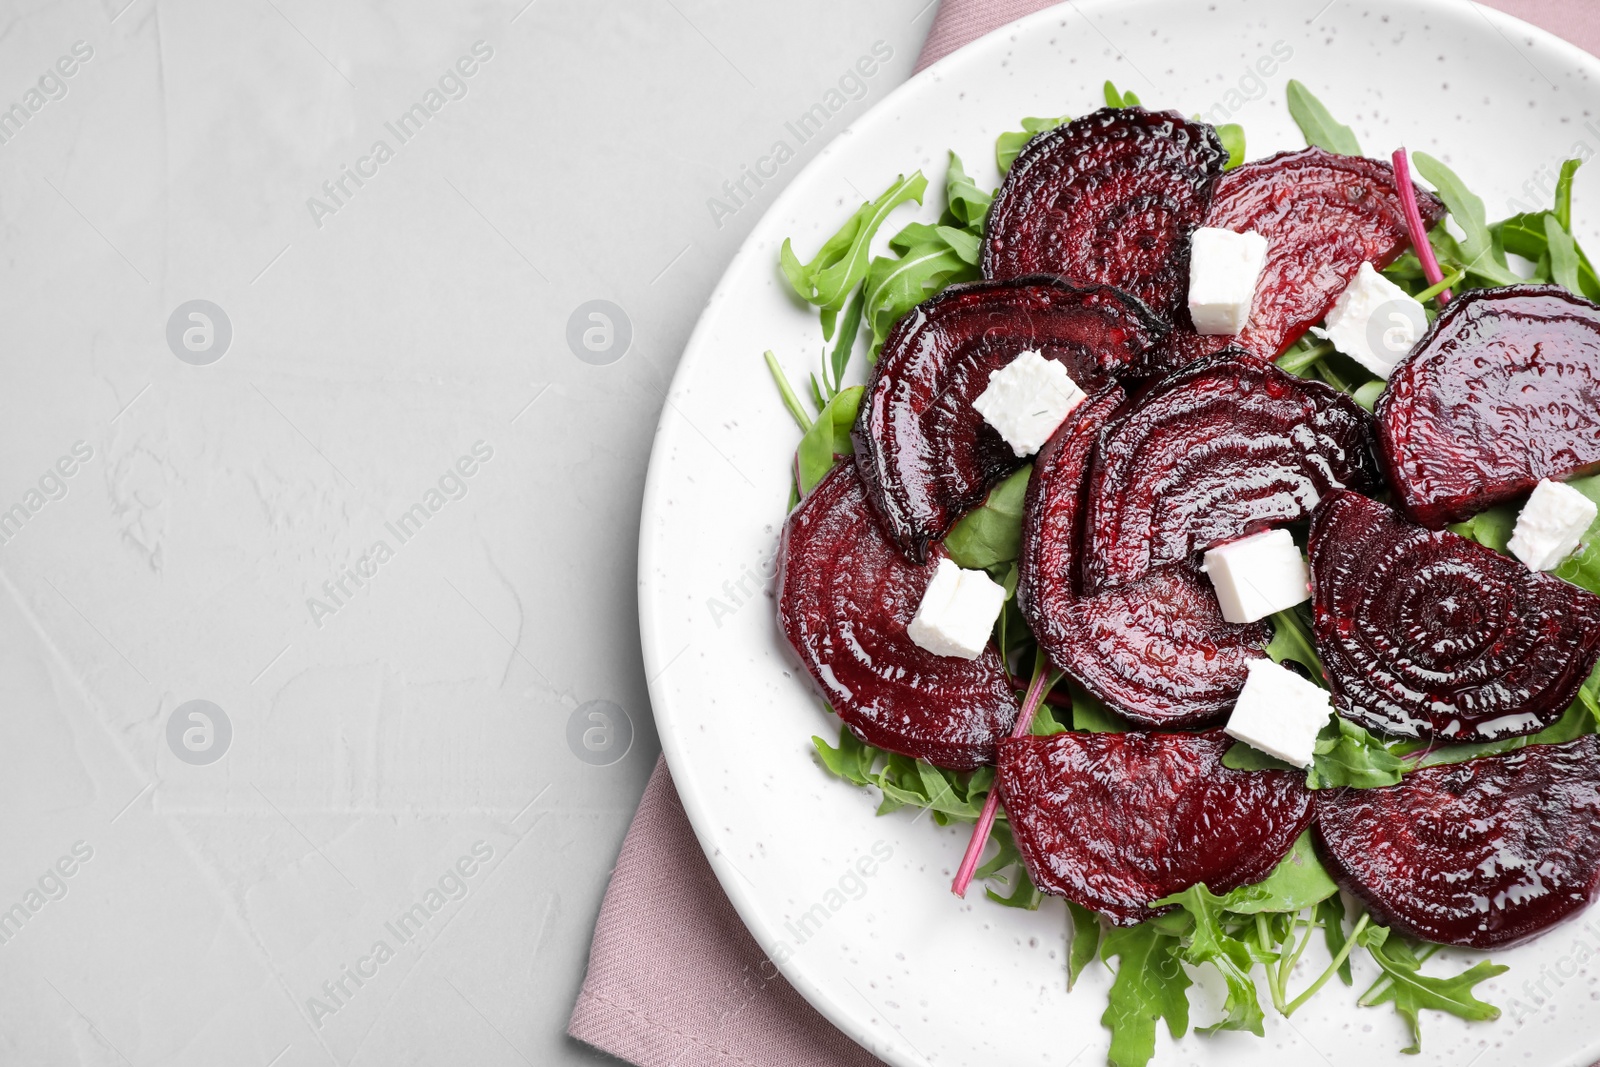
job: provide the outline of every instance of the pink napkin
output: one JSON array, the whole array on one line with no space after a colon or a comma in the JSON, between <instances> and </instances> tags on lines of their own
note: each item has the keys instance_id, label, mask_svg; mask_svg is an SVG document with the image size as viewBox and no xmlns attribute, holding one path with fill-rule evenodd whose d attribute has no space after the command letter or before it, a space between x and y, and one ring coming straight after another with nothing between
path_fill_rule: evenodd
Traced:
<instances>
[{"instance_id":1,"label":"pink napkin","mask_svg":"<svg viewBox=\"0 0 1600 1067\"><path fill-rule=\"evenodd\" d=\"M785 982L744 927L723 893L692 832L664 761L658 762L623 845L597 921L587 974L567 1030L570 1035L641 1067L869 1067L878 1061L830 1025ZM944 0L919 59L918 70L981 35L1049 4L1040 0ZM1494 6L1558 33L1591 52L1600 53L1600 5L1590 0L1491 0Z\"/></svg>"}]
</instances>

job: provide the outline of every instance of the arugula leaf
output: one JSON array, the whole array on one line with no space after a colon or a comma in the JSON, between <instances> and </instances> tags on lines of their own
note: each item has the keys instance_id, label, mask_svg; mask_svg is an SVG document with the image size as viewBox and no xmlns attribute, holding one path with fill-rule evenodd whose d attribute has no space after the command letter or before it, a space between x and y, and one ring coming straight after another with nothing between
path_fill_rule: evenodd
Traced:
<instances>
[{"instance_id":1,"label":"arugula leaf","mask_svg":"<svg viewBox=\"0 0 1600 1067\"><path fill-rule=\"evenodd\" d=\"M862 743L845 727L841 727L838 747L834 748L818 737L811 738L824 768L836 776L857 785L877 787L883 795L877 814L887 814L907 806L929 810L937 825L947 825L951 820L976 821L993 782L994 767L982 767L970 772L946 771L899 754L892 754Z\"/></svg>"},{"instance_id":2,"label":"arugula leaf","mask_svg":"<svg viewBox=\"0 0 1600 1067\"><path fill-rule=\"evenodd\" d=\"M1584 296L1579 277L1580 264L1576 242L1568 231L1563 228L1555 214L1545 215L1544 224L1550 258L1550 269L1554 281L1576 295Z\"/></svg>"},{"instance_id":3,"label":"arugula leaf","mask_svg":"<svg viewBox=\"0 0 1600 1067\"><path fill-rule=\"evenodd\" d=\"M874 361L895 322L923 301L954 282L978 279L980 273L976 265L976 246L965 243L974 240L971 235L955 228L913 223L891 240L891 250L898 252L900 257L876 257L868 266L865 283L865 310L872 333L868 358Z\"/></svg>"},{"instance_id":4,"label":"arugula leaf","mask_svg":"<svg viewBox=\"0 0 1600 1067\"><path fill-rule=\"evenodd\" d=\"M1293 765L1270 755L1242 741L1236 741L1224 755L1222 762L1225 767L1236 770L1302 770Z\"/></svg>"},{"instance_id":5,"label":"arugula leaf","mask_svg":"<svg viewBox=\"0 0 1600 1067\"><path fill-rule=\"evenodd\" d=\"M1246 142L1244 128L1237 124L1224 124L1215 127L1224 147L1229 152L1229 158L1223 170L1233 170L1245 161L1246 153Z\"/></svg>"},{"instance_id":6,"label":"arugula leaf","mask_svg":"<svg viewBox=\"0 0 1600 1067\"><path fill-rule=\"evenodd\" d=\"M1298 912L1337 895L1337 887L1318 857L1309 830L1299 837L1291 850L1267 878L1257 884L1239 887L1218 899L1218 906L1234 914L1252 914L1260 912Z\"/></svg>"},{"instance_id":7,"label":"arugula leaf","mask_svg":"<svg viewBox=\"0 0 1600 1067\"><path fill-rule=\"evenodd\" d=\"M1522 278L1509 268L1505 259L1504 249L1487 224L1484 204L1447 165L1424 152L1412 153L1412 159L1419 174L1433 186L1464 234L1458 243L1460 258L1469 273L1492 285L1509 285L1521 282ZM1443 227L1435 227L1434 233L1439 233Z\"/></svg>"},{"instance_id":8,"label":"arugula leaf","mask_svg":"<svg viewBox=\"0 0 1600 1067\"><path fill-rule=\"evenodd\" d=\"M1179 961L1179 944L1177 936L1163 932L1152 921L1129 927L1114 927L1103 936L1100 948L1103 961L1120 960L1101 1021L1113 1033L1107 1062L1113 1067L1145 1067L1154 1053L1157 1021L1165 1020L1172 1038L1181 1038L1188 1029L1188 1007L1187 990L1192 983Z\"/></svg>"},{"instance_id":9,"label":"arugula leaf","mask_svg":"<svg viewBox=\"0 0 1600 1067\"><path fill-rule=\"evenodd\" d=\"M1043 895L1031 881L1009 826L997 819L991 830L990 837L999 847L997 854L974 872L974 878L981 880L1000 879L1010 890L1005 896L986 886L985 893L989 900L1008 907L1037 911ZM1009 870L1009 876L1002 879L1001 875Z\"/></svg>"},{"instance_id":10,"label":"arugula leaf","mask_svg":"<svg viewBox=\"0 0 1600 1067\"><path fill-rule=\"evenodd\" d=\"M854 784L864 786L875 784L872 769L881 751L862 742L846 728L841 727L838 749L829 746L822 738L813 736L812 741L824 766L833 774Z\"/></svg>"},{"instance_id":11,"label":"arugula leaf","mask_svg":"<svg viewBox=\"0 0 1600 1067\"><path fill-rule=\"evenodd\" d=\"M1222 900L1201 883L1154 902L1155 906L1180 906L1194 922L1187 944L1181 949L1183 958L1193 965L1211 964L1223 977L1227 990L1223 1008L1224 1016L1218 1023L1199 1029L1203 1034L1222 1030L1245 1030L1264 1037L1264 1015L1259 1005L1255 984L1249 973L1255 960L1244 943L1226 933L1221 924Z\"/></svg>"},{"instance_id":12,"label":"arugula leaf","mask_svg":"<svg viewBox=\"0 0 1600 1067\"><path fill-rule=\"evenodd\" d=\"M789 239L785 239L780 251L780 265L792 288L803 299L829 312L838 313L848 295L864 278L868 268L869 246L878 229L895 208L911 200L921 204L928 181L918 170L909 177L902 175L875 201L864 203L838 231L825 242L810 262L802 264L794 253ZM824 314L824 336L831 336L831 318Z\"/></svg>"},{"instance_id":13,"label":"arugula leaf","mask_svg":"<svg viewBox=\"0 0 1600 1067\"><path fill-rule=\"evenodd\" d=\"M1345 914L1342 897L1336 892L1316 905L1316 917L1324 932L1325 945L1331 960L1340 959L1337 972L1342 982L1347 986L1352 985L1353 978L1348 955L1341 957L1346 941L1343 923Z\"/></svg>"},{"instance_id":14,"label":"arugula leaf","mask_svg":"<svg viewBox=\"0 0 1600 1067\"><path fill-rule=\"evenodd\" d=\"M1028 464L992 488L984 503L961 518L946 537L944 543L952 559L963 568L977 570L1016 560L1019 554L1024 501L1032 467Z\"/></svg>"},{"instance_id":15,"label":"arugula leaf","mask_svg":"<svg viewBox=\"0 0 1600 1067\"><path fill-rule=\"evenodd\" d=\"M1075 684L1071 689L1073 730L1100 733L1127 732L1130 728L1129 722L1110 709L1104 702Z\"/></svg>"},{"instance_id":16,"label":"arugula leaf","mask_svg":"<svg viewBox=\"0 0 1600 1067\"><path fill-rule=\"evenodd\" d=\"M1384 927L1370 927L1357 935L1360 942L1384 973L1384 977L1363 995L1357 1003L1367 1007L1390 1003L1407 1024L1413 1044L1401 1051L1408 1054L1419 1054L1421 1049L1420 1010L1437 1010L1471 1021L1485 1021L1499 1018L1500 1009L1475 997L1473 990L1475 986L1508 970L1506 966L1482 960L1457 976L1446 978L1424 975L1419 971L1424 958L1419 956L1409 939L1391 935Z\"/></svg>"},{"instance_id":17,"label":"arugula leaf","mask_svg":"<svg viewBox=\"0 0 1600 1067\"><path fill-rule=\"evenodd\" d=\"M960 157L951 150L945 188L947 209L957 222L975 234L981 236L993 197L993 193L983 191L967 175Z\"/></svg>"},{"instance_id":18,"label":"arugula leaf","mask_svg":"<svg viewBox=\"0 0 1600 1067\"><path fill-rule=\"evenodd\" d=\"M800 492L805 495L832 469L838 457L854 454L850 431L856 419L864 390L861 385L839 391L823 408L817 419L804 434L797 449L796 468Z\"/></svg>"},{"instance_id":19,"label":"arugula leaf","mask_svg":"<svg viewBox=\"0 0 1600 1067\"><path fill-rule=\"evenodd\" d=\"M1022 130L1003 133L997 138L995 148L995 158L1000 174L1005 175L1025 145L1040 133L1071 121L1071 116L1064 115L1055 118L1041 117L1025 117L1021 121Z\"/></svg>"},{"instance_id":20,"label":"arugula leaf","mask_svg":"<svg viewBox=\"0 0 1600 1067\"><path fill-rule=\"evenodd\" d=\"M1287 87L1288 110L1305 137L1308 145L1338 154L1356 156L1362 155L1358 141L1350 127L1338 123L1324 105L1299 80L1289 80Z\"/></svg>"},{"instance_id":21,"label":"arugula leaf","mask_svg":"<svg viewBox=\"0 0 1600 1067\"><path fill-rule=\"evenodd\" d=\"M1272 619L1274 634L1264 650L1275 663L1294 662L1306 668L1313 682L1326 688L1323 668L1308 627L1295 608L1273 614Z\"/></svg>"},{"instance_id":22,"label":"arugula leaf","mask_svg":"<svg viewBox=\"0 0 1600 1067\"><path fill-rule=\"evenodd\" d=\"M1072 928L1071 942L1068 959L1068 990L1072 988L1088 963L1094 960L1099 952L1102 930L1098 914L1070 900L1066 902Z\"/></svg>"},{"instance_id":23,"label":"arugula leaf","mask_svg":"<svg viewBox=\"0 0 1600 1067\"><path fill-rule=\"evenodd\" d=\"M1120 93L1110 79L1104 83L1104 95L1107 107L1122 108L1140 106L1141 102L1138 96L1132 92Z\"/></svg>"},{"instance_id":24,"label":"arugula leaf","mask_svg":"<svg viewBox=\"0 0 1600 1067\"><path fill-rule=\"evenodd\" d=\"M832 373L831 391L834 395L842 389L845 372L848 366L859 330L864 299L864 287L856 287L846 306L842 326L838 331L830 362Z\"/></svg>"},{"instance_id":25,"label":"arugula leaf","mask_svg":"<svg viewBox=\"0 0 1600 1067\"><path fill-rule=\"evenodd\" d=\"M1502 554L1509 552L1507 546L1515 525L1518 509L1511 505L1498 505L1463 522L1451 525L1449 529L1453 532L1484 545Z\"/></svg>"},{"instance_id":26,"label":"arugula leaf","mask_svg":"<svg viewBox=\"0 0 1600 1067\"><path fill-rule=\"evenodd\" d=\"M1336 714L1321 733L1314 747L1314 762L1306 780L1308 788L1319 789L1349 786L1360 788L1372 788L1399 783L1405 764L1364 728Z\"/></svg>"}]
</instances>

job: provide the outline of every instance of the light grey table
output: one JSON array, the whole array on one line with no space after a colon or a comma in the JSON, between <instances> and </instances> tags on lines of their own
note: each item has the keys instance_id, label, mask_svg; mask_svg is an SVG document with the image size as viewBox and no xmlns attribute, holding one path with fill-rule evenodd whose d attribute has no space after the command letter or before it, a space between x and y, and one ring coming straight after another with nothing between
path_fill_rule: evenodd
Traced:
<instances>
[{"instance_id":1,"label":"light grey table","mask_svg":"<svg viewBox=\"0 0 1600 1067\"><path fill-rule=\"evenodd\" d=\"M934 14L929 0L745 4L722 0L386 2L374 0L4 0L0 8L0 190L0 695L0 1065L560 1064L604 1059L563 1036L611 863L657 751L637 642L634 560L643 476L666 385L701 306L744 234L817 148L906 77ZM812 108L877 41L894 55L802 145L787 124ZM794 158L762 164L784 140Z\"/></svg>"}]
</instances>

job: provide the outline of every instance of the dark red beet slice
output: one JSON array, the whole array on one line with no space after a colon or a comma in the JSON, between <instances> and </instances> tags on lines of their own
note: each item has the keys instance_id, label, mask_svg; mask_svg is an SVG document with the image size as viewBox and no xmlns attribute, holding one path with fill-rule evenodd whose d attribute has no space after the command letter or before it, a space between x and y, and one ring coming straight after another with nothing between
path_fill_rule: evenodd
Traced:
<instances>
[{"instance_id":1,"label":"dark red beet slice","mask_svg":"<svg viewBox=\"0 0 1600 1067\"><path fill-rule=\"evenodd\" d=\"M1371 491L1381 483L1370 416L1344 394L1251 358L1220 354L1158 383L1104 432L1091 473L1083 547L1083 591L1091 595L1130 584L1156 568L1193 559L1205 549L1247 533L1307 517L1322 495L1340 487Z\"/></svg>"},{"instance_id":2,"label":"dark red beet slice","mask_svg":"<svg viewBox=\"0 0 1600 1067\"><path fill-rule=\"evenodd\" d=\"M1471 742L1533 733L1556 721L1571 703L1600 656L1600 597L1452 533L1430 531L1406 521L1386 506L1356 494L1341 492L1328 496L1313 516L1310 540L1315 642L1340 714L1367 727L1393 734Z\"/></svg>"},{"instance_id":3,"label":"dark red beet slice","mask_svg":"<svg viewBox=\"0 0 1600 1067\"><path fill-rule=\"evenodd\" d=\"M1556 286L1515 286L1469 292L1451 302L1405 361L1394 372L1377 406L1381 447L1389 477L1407 514L1425 525L1438 528L1529 490L1542 478L1561 479L1600 468L1600 308Z\"/></svg>"},{"instance_id":4,"label":"dark red beet slice","mask_svg":"<svg viewBox=\"0 0 1600 1067\"><path fill-rule=\"evenodd\" d=\"M1076 282L1111 285L1136 295L1160 315L1173 320L1185 305L1189 240L1210 204L1212 186L1228 157L1213 127L1188 121L1175 113L1106 108L1034 137L1016 158L996 196L989 215L981 262L985 278L1010 278L1037 272L1057 273Z\"/></svg>"},{"instance_id":5,"label":"dark red beet slice","mask_svg":"<svg viewBox=\"0 0 1600 1067\"><path fill-rule=\"evenodd\" d=\"M1018 606L1053 663L1104 702L1132 721L1151 726L1199 725L1226 716L1244 683L1249 660L1259 658L1270 633L1263 624L1237 626L1225 622L1207 580L1185 567L1167 568L1101 597L1085 598L1075 592L1081 519L1090 460L1102 428L1123 399L1122 390L1113 387L1083 402L1036 458L1026 497L1019 564Z\"/></svg>"},{"instance_id":6,"label":"dark red beet slice","mask_svg":"<svg viewBox=\"0 0 1600 1067\"><path fill-rule=\"evenodd\" d=\"M1216 894L1262 880L1277 866L1312 819L1311 798L1299 771L1231 771L1221 761L1232 742L1220 729L1203 733L1068 733L1003 741L998 766L998 788L1018 847L1036 886L1104 914L1120 925L1130 925L1156 914L1149 903L1202 882Z\"/></svg>"},{"instance_id":7,"label":"dark red beet slice","mask_svg":"<svg viewBox=\"0 0 1600 1067\"><path fill-rule=\"evenodd\" d=\"M905 632L944 551L937 545L927 565L911 566L880 532L853 464L836 466L799 505L786 522L780 547L779 620L783 632L825 697L852 732L867 744L924 760L941 767L962 770L993 762L997 741L1008 734L1021 710L993 645L974 661L935 655L914 644Z\"/></svg>"},{"instance_id":8,"label":"dark red beet slice","mask_svg":"<svg viewBox=\"0 0 1600 1067\"><path fill-rule=\"evenodd\" d=\"M952 286L900 319L886 340L853 431L858 466L886 531L915 562L925 560L929 541L942 537L963 513L982 502L991 486L1024 463L973 407L973 401L987 388L990 375L1027 349L1063 363L1073 380L1088 389L1107 374L1126 369L1141 370L1145 354L1166 329L1146 308L1125 294L1103 286L1080 288L1048 275Z\"/></svg>"},{"instance_id":9,"label":"dark red beet slice","mask_svg":"<svg viewBox=\"0 0 1600 1067\"><path fill-rule=\"evenodd\" d=\"M1365 261L1381 270L1410 248L1410 240L1391 164L1370 159L1332 154L1316 147L1245 164L1219 177L1203 226L1256 232L1268 238L1270 248L1247 329L1237 337L1198 336L1186 329L1176 330L1156 356L1166 368L1174 369L1233 345L1266 359L1274 359L1322 319ZM1432 194L1417 187L1418 206L1425 225L1432 229L1445 215L1444 205Z\"/></svg>"},{"instance_id":10,"label":"dark red beet slice","mask_svg":"<svg viewBox=\"0 0 1600 1067\"><path fill-rule=\"evenodd\" d=\"M1318 791L1315 802L1318 836L1338 880L1395 929L1435 942L1484 949L1509 945L1531 938L1587 906L1600 888L1600 737L1590 735L1562 745L1533 745L1508 754L1425 768L1406 775L1397 786Z\"/></svg>"}]
</instances>

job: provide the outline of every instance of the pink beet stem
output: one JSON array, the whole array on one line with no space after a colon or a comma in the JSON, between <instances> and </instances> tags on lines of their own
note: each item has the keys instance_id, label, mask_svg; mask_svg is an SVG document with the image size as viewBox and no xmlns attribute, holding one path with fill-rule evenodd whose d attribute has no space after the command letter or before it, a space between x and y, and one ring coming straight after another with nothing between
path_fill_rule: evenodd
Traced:
<instances>
[{"instance_id":1,"label":"pink beet stem","mask_svg":"<svg viewBox=\"0 0 1600 1067\"><path fill-rule=\"evenodd\" d=\"M991 787L981 814L976 824L959 869L952 884L952 891L959 897L963 897L973 877L997 815L999 800L998 777ZM1011 735L1013 739L1023 737L1028 731L1035 713L1049 688L1049 668L1038 670L1026 694L1022 708Z\"/></svg>"},{"instance_id":2,"label":"pink beet stem","mask_svg":"<svg viewBox=\"0 0 1600 1067\"><path fill-rule=\"evenodd\" d=\"M1396 150L1392 156L1397 189L1405 215L1412 242L1430 285L1437 285L1444 277L1439 266L1420 213L1410 172L1407 150L1403 147ZM1438 300L1441 305L1449 302L1452 297L1450 290L1446 289L1438 293Z\"/></svg>"}]
</instances>

